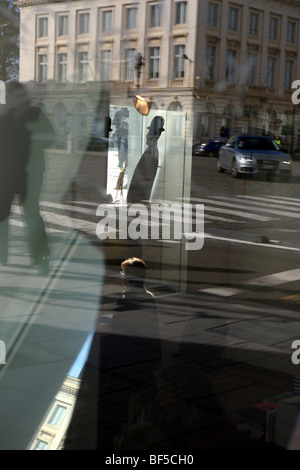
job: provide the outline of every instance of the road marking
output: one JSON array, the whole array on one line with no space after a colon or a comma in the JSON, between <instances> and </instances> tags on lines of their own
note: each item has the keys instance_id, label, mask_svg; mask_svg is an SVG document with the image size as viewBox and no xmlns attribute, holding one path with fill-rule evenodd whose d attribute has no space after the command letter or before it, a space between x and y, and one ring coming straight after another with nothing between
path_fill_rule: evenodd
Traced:
<instances>
[{"instance_id":1,"label":"road marking","mask_svg":"<svg viewBox=\"0 0 300 470\"><path fill-rule=\"evenodd\" d=\"M210 199L202 198L198 200L203 203L211 203L222 206L229 207L234 207L248 210L250 209L254 211L261 212L269 213L278 216L288 217L300 219L300 212L299 214L292 212L269 209L268 207L264 208L253 206L247 206L237 203L228 203ZM207 210L207 206L205 204L205 210ZM269 217L268 220L272 220ZM245 216L243 212L241 213ZM254 215L257 217L259 216Z\"/></svg>"},{"instance_id":2,"label":"road marking","mask_svg":"<svg viewBox=\"0 0 300 470\"><path fill-rule=\"evenodd\" d=\"M244 288L219 287L215 287L200 289L197 291L204 293L206 293L222 297L229 297L247 292L247 286L270 287L274 287L283 284L293 282L300 280L300 269L294 269L260 277L252 279L243 283ZM295 298L298 298L294 300L300 300L300 294L296 295L282 298L284 300Z\"/></svg>"},{"instance_id":3,"label":"road marking","mask_svg":"<svg viewBox=\"0 0 300 470\"><path fill-rule=\"evenodd\" d=\"M206 293L222 297L230 297L244 292L244 290L227 287L213 287L211 288L199 289L199 292Z\"/></svg>"},{"instance_id":4,"label":"road marking","mask_svg":"<svg viewBox=\"0 0 300 470\"><path fill-rule=\"evenodd\" d=\"M245 240L240 240L231 238L216 236L212 234L206 233L205 234L205 239L209 239L213 240L226 242L254 246L268 248L283 250L298 252L300 252L300 248L287 246L283 245L279 245L264 243L253 242Z\"/></svg>"},{"instance_id":5,"label":"road marking","mask_svg":"<svg viewBox=\"0 0 300 470\"><path fill-rule=\"evenodd\" d=\"M226 214L235 215L239 217L258 221L262 221L264 222L274 220L274 218L270 217L262 216L255 214L250 214L246 212L239 211L212 207L205 204L204 208L205 214L208 210L208 212L216 212Z\"/></svg>"},{"instance_id":6,"label":"road marking","mask_svg":"<svg viewBox=\"0 0 300 470\"><path fill-rule=\"evenodd\" d=\"M253 197L242 196L238 196L239 200L242 201L246 208L250 207L251 209L256 210L259 206L263 211L269 212L269 208L275 207L275 208L280 210L278 211L285 210L291 211L294 213L300 212L300 203L287 203L283 201L276 201L272 199L269 200L265 198ZM233 201L237 199L230 197L219 197L223 200ZM292 208L291 205L297 206ZM216 196L217 200L220 198ZM280 203L280 208L279 206Z\"/></svg>"},{"instance_id":7,"label":"road marking","mask_svg":"<svg viewBox=\"0 0 300 470\"><path fill-rule=\"evenodd\" d=\"M296 281L300 280L300 269L293 269L295 270L290 270L277 273L265 276L251 280L246 282L247 285L258 285L272 287L277 286L282 284Z\"/></svg>"},{"instance_id":8,"label":"road marking","mask_svg":"<svg viewBox=\"0 0 300 470\"><path fill-rule=\"evenodd\" d=\"M295 206L299 206L298 207L300 211L300 199L298 200L281 200L285 198L281 198L276 199L276 196L271 196L273 197L267 196L263 197L247 196L240 196L240 195L237 197L243 200L247 200L246 199L255 201L261 201L261 203L263 203L267 202L269 207L269 205L274 205L278 206L278 204L280 205L284 205L288 204L289 205L285 207ZM291 208L290 208L290 210L295 210Z\"/></svg>"}]
</instances>

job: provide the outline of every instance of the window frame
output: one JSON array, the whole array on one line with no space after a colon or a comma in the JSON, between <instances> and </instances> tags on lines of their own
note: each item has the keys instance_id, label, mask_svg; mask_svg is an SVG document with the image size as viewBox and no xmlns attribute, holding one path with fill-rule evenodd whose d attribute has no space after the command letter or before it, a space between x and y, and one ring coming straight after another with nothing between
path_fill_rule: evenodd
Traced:
<instances>
[{"instance_id":1,"label":"window frame","mask_svg":"<svg viewBox=\"0 0 300 470\"><path fill-rule=\"evenodd\" d=\"M236 77L237 67L237 56L238 54L236 49L230 49L230 48L226 50L226 58L225 75L225 79L227 84L235 84L237 76ZM232 57L230 58L228 53L232 53Z\"/></svg>"},{"instance_id":2,"label":"window frame","mask_svg":"<svg viewBox=\"0 0 300 470\"><path fill-rule=\"evenodd\" d=\"M228 15L228 31L231 32L237 32L240 30L239 29L240 9L238 7L234 6L230 6L229 8Z\"/></svg>"},{"instance_id":3,"label":"window frame","mask_svg":"<svg viewBox=\"0 0 300 470\"><path fill-rule=\"evenodd\" d=\"M288 19L287 22L287 27L286 40L287 44L296 44L297 32L297 22L292 20L293 19ZM292 27L292 30L290 31L289 25L293 26Z\"/></svg>"},{"instance_id":4,"label":"window frame","mask_svg":"<svg viewBox=\"0 0 300 470\"><path fill-rule=\"evenodd\" d=\"M111 33L113 30L113 20L114 22L113 15L113 10L112 8L108 8L106 9L102 9L101 12L101 32L104 33ZM110 19L109 17L110 15ZM107 20L108 18L108 22Z\"/></svg>"},{"instance_id":5,"label":"window frame","mask_svg":"<svg viewBox=\"0 0 300 470\"><path fill-rule=\"evenodd\" d=\"M57 19L57 38L66 37L69 35L69 15L65 13L63 14L58 14ZM62 20L66 19L64 20L66 20L65 24L62 23ZM65 30L66 28L66 32Z\"/></svg>"},{"instance_id":6,"label":"window frame","mask_svg":"<svg viewBox=\"0 0 300 470\"><path fill-rule=\"evenodd\" d=\"M150 80L154 80L159 78L160 76L160 61L161 47L157 45L149 46L149 56L148 65L149 63L148 77ZM157 50L159 53L157 56L155 53Z\"/></svg>"},{"instance_id":7,"label":"window frame","mask_svg":"<svg viewBox=\"0 0 300 470\"><path fill-rule=\"evenodd\" d=\"M267 74L265 83L267 88L274 89L276 88L276 81L277 77L276 76L277 68L277 64L278 62L277 57L273 56L268 56L267 59ZM272 67L269 66L270 62L272 62ZM271 70L272 74L270 76L270 72Z\"/></svg>"},{"instance_id":8,"label":"window frame","mask_svg":"<svg viewBox=\"0 0 300 470\"><path fill-rule=\"evenodd\" d=\"M66 83L67 81L68 61L68 55L67 51L57 51L57 79L58 83ZM65 60L62 60L62 56L66 56Z\"/></svg>"},{"instance_id":9,"label":"window frame","mask_svg":"<svg viewBox=\"0 0 300 470\"><path fill-rule=\"evenodd\" d=\"M107 48L108 49L101 49L100 52L100 81L107 81L111 80L111 67L112 53L111 49ZM105 58L103 54L109 53L109 58Z\"/></svg>"},{"instance_id":10,"label":"window frame","mask_svg":"<svg viewBox=\"0 0 300 470\"><path fill-rule=\"evenodd\" d=\"M211 81L215 81L216 73L216 65L217 49L216 45L206 44L205 67L205 79ZM212 52L214 52L209 54L209 48Z\"/></svg>"},{"instance_id":11,"label":"window frame","mask_svg":"<svg viewBox=\"0 0 300 470\"><path fill-rule=\"evenodd\" d=\"M286 58L285 60L284 73L284 89L285 91L289 91L291 90L291 86L293 79L293 75L295 66L295 62L294 60L290 58ZM289 69L286 64L290 64L291 66Z\"/></svg>"},{"instance_id":12,"label":"window frame","mask_svg":"<svg viewBox=\"0 0 300 470\"><path fill-rule=\"evenodd\" d=\"M124 75L124 79L125 81L129 81L131 82L135 80L135 68L134 70L135 58L137 52L136 48L132 47L128 47L124 49L124 58L125 62ZM132 57L130 57L130 53L128 56L129 50L132 54Z\"/></svg>"},{"instance_id":13,"label":"window frame","mask_svg":"<svg viewBox=\"0 0 300 470\"><path fill-rule=\"evenodd\" d=\"M39 40L48 38L49 36L49 17L44 15L42 16L38 16L37 21L37 37ZM46 31L43 30L47 29L46 30Z\"/></svg>"},{"instance_id":14,"label":"window frame","mask_svg":"<svg viewBox=\"0 0 300 470\"><path fill-rule=\"evenodd\" d=\"M158 3L153 3L149 4L149 28L160 28L162 25L162 3L160 2L156 2Z\"/></svg>"},{"instance_id":15,"label":"window frame","mask_svg":"<svg viewBox=\"0 0 300 470\"><path fill-rule=\"evenodd\" d=\"M176 79L183 79L185 76L185 60L183 57L184 53L185 55L186 45L184 44L174 44L173 49L173 78ZM177 48L178 52L176 53Z\"/></svg>"},{"instance_id":16,"label":"window frame","mask_svg":"<svg viewBox=\"0 0 300 470\"><path fill-rule=\"evenodd\" d=\"M48 425L56 427L56 428L59 427L65 416L67 412L68 408L67 406L57 403L54 409L49 417L49 419L47 423ZM59 412L58 416L55 415Z\"/></svg>"},{"instance_id":17,"label":"window frame","mask_svg":"<svg viewBox=\"0 0 300 470\"><path fill-rule=\"evenodd\" d=\"M269 19L269 27L268 36L269 40L276 41L278 40L279 34L279 18L271 15Z\"/></svg>"},{"instance_id":18,"label":"window frame","mask_svg":"<svg viewBox=\"0 0 300 470\"><path fill-rule=\"evenodd\" d=\"M175 11L174 24L177 25L183 25L187 24L187 16L188 2L185 0L179 0L175 2Z\"/></svg>"},{"instance_id":19,"label":"window frame","mask_svg":"<svg viewBox=\"0 0 300 470\"><path fill-rule=\"evenodd\" d=\"M48 53L43 51L39 51L37 55L37 82L43 84L41 83L46 83L48 79ZM47 59L43 62L41 62L42 58L42 57Z\"/></svg>"},{"instance_id":20,"label":"window frame","mask_svg":"<svg viewBox=\"0 0 300 470\"><path fill-rule=\"evenodd\" d=\"M90 31L90 12L88 11L78 11L77 14L78 15L77 20L78 36L81 36L88 35ZM84 18L88 18L87 19L85 22Z\"/></svg>"},{"instance_id":21,"label":"window frame","mask_svg":"<svg viewBox=\"0 0 300 470\"><path fill-rule=\"evenodd\" d=\"M136 6L129 6L125 7L125 30L131 31L137 29L138 11L138 7ZM133 25L130 25L131 21L132 23L132 17L130 20L129 16L135 12L135 16L134 18Z\"/></svg>"},{"instance_id":22,"label":"window frame","mask_svg":"<svg viewBox=\"0 0 300 470\"><path fill-rule=\"evenodd\" d=\"M217 28L218 26L218 16L219 4L215 2L208 2L207 21L208 26L210 27Z\"/></svg>"},{"instance_id":23,"label":"window frame","mask_svg":"<svg viewBox=\"0 0 300 470\"><path fill-rule=\"evenodd\" d=\"M87 50L81 49L83 50L78 50L77 54L78 66L78 80L81 84L82 83L86 82L88 79L88 60L89 54Z\"/></svg>"},{"instance_id":24,"label":"window frame","mask_svg":"<svg viewBox=\"0 0 300 470\"><path fill-rule=\"evenodd\" d=\"M251 13L250 11L249 22L249 30L248 32L250 36L258 37L259 36L260 20L260 15L258 12L252 11ZM255 21L252 20L255 18ZM254 26L253 24L254 22Z\"/></svg>"}]
</instances>

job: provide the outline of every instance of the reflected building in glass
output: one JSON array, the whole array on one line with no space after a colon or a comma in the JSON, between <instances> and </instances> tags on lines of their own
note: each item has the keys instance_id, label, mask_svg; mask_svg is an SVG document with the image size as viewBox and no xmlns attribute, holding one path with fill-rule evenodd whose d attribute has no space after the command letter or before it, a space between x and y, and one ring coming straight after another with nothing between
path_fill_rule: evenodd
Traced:
<instances>
[{"instance_id":1,"label":"reflected building in glass","mask_svg":"<svg viewBox=\"0 0 300 470\"><path fill-rule=\"evenodd\" d=\"M141 54L144 60L138 85L140 92L151 99L153 108L186 112L194 116L193 141L207 139L219 133L221 128L246 132L256 131L281 135L290 149L297 142L298 116L294 117L291 96L291 84L299 75L299 8L296 1L286 5L283 11L281 2L246 2L181 0L143 1L129 4L125 1L109 2L103 1L45 2L22 0L18 3L21 15L20 81L33 84L37 99L47 92L47 111L56 123L62 147L78 150L84 134L103 132L103 127L96 129L90 110L98 91L109 93L110 104L118 106L131 106L137 88L135 64L137 53Z\"/></svg>"}]
</instances>

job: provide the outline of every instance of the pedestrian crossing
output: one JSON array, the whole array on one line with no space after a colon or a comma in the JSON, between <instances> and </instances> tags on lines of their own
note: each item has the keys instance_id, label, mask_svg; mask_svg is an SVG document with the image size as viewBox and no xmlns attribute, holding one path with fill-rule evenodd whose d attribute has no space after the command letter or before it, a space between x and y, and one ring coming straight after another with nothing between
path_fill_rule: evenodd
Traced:
<instances>
[{"instance_id":1,"label":"pedestrian crossing","mask_svg":"<svg viewBox=\"0 0 300 470\"><path fill-rule=\"evenodd\" d=\"M300 232L300 199L277 196L239 196L214 196L198 198L194 198L189 201L192 205L200 204L204 204L205 228L206 233L212 224L217 224L217 226L227 228L230 223L241 224L241 229L245 223L247 227L256 222L263 224L267 229L271 222L278 222L275 227L279 231L287 231L291 233ZM99 204L93 201L68 201L63 203L46 201L44 200L40 202L41 214L45 221L47 229L49 233L58 233L65 232L69 230L77 230L89 234L96 234L96 228L99 217L96 216L96 211ZM22 209L17 205L13 205L11 210L10 225L19 228L24 226L22 214ZM291 222L290 226L286 225L288 221Z\"/></svg>"}]
</instances>

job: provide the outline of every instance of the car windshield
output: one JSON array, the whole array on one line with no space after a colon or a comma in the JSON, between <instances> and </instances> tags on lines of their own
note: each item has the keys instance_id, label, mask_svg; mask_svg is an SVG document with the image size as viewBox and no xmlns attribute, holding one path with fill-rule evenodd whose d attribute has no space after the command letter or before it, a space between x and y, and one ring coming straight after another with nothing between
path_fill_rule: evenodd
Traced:
<instances>
[{"instance_id":1,"label":"car windshield","mask_svg":"<svg viewBox=\"0 0 300 470\"><path fill-rule=\"evenodd\" d=\"M279 150L279 148L275 142L271 139L260 138L252 137L247 138L249 137L244 138L244 137L238 140L238 149L257 150Z\"/></svg>"}]
</instances>

